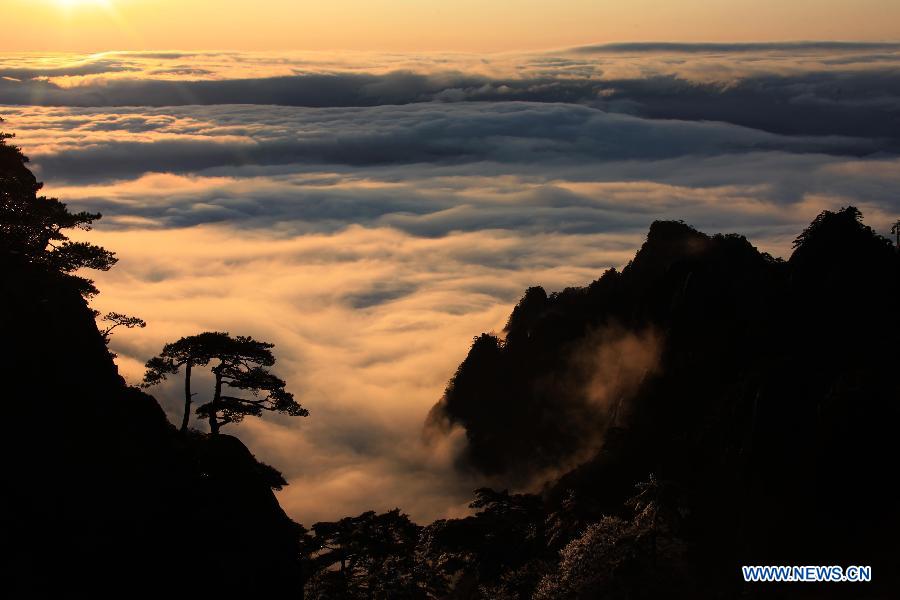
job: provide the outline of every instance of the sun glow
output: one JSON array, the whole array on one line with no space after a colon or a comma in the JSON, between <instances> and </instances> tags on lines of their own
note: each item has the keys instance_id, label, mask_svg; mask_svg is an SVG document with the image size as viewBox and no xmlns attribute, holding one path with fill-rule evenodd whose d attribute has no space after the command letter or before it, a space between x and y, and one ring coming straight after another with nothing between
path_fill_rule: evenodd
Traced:
<instances>
[{"instance_id":1,"label":"sun glow","mask_svg":"<svg viewBox=\"0 0 900 600\"><path fill-rule=\"evenodd\" d=\"M56 4L63 8L70 9L85 6L89 6L110 7L110 0L55 0Z\"/></svg>"}]
</instances>

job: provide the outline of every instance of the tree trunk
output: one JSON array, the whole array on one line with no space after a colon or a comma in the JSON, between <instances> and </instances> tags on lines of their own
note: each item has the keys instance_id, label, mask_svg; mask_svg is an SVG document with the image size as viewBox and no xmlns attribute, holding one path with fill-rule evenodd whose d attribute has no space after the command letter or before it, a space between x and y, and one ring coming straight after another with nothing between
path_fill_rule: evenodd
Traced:
<instances>
[{"instance_id":1,"label":"tree trunk","mask_svg":"<svg viewBox=\"0 0 900 600\"><path fill-rule=\"evenodd\" d=\"M221 371L217 368L213 370L215 374L215 389L210 411L209 416L210 430L213 435L217 435L219 432L219 423L217 419L217 412L219 403L221 396L222 378Z\"/></svg>"},{"instance_id":2,"label":"tree trunk","mask_svg":"<svg viewBox=\"0 0 900 600\"><path fill-rule=\"evenodd\" d=\"M190 417L190 412L192 400L191 385L192 362L188 360L185 365L185 402L183 418L181 428L181 432L184 433L187 431Z\"/></svg>"}]
</instances>

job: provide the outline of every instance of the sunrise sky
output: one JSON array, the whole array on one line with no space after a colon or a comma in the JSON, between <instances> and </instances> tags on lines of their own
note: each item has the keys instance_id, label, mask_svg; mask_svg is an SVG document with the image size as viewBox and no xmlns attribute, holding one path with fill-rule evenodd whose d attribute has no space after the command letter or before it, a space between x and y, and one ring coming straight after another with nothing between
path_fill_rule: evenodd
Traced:
<instances>
[{"instance_id":1,"label":"sunrise sky","mask_svg":"<svg viewBox=\"0 0 900 600\"><path fill-rule=\"evenodd\" d=\"M495 0L488 2L481 0L333 0L325 2L286 0L259 0L251 3L235 0L2 0L4 31L0 44L0 50L93 52L112 49L131 50L154 48L255 50L329 50L340 49L401 51L444 50L477 52L544 49L614 41L758 41L810 39L900 40L900 5L894 0L599 0Z\"/></svg>"},{"instance_id":2,"label":"sunrise sky","mask_svg":"<svg viewBox=\"0 0 900 600\"><path fill-rule=\"evenodd\" d=\"M526 287L541 284L549 291L590 283L610 267L621 268L635 254L654 219L682 219L706 232L738 232L763 250L786 257L794 237L821 211L853 204L884 234L900 212L900 4L895 0L564 0L557 1L297 0L0 0L0 115L51 194L74 208L104 213L89 239L117 252L122 261L108 273L93 274L101 291L94 308L140 315L148 328L116 332L110 345L128 382L139 382L145 362L168 341L209 329L275 342L279 373L311 413L309 419L251 418L228 429L291 481L278 497L290 516L303 523L400 506L419 522L462 513L478 485L505 485L458 472L452 464L465 439L457 432L432 445L422 439L422 423L473 341L483 331L499 332ZM180 421L181 394L176 381L152 390L173 421Z\"/></svg>"}]
</instances>

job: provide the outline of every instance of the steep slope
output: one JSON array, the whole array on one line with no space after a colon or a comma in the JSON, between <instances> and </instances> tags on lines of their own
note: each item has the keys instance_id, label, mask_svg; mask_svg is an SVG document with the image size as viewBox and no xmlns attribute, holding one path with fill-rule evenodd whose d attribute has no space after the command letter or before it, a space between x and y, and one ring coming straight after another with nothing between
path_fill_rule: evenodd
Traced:
<instances>
[{"instance_id":1,"label":"steep slope","mask_svg":"<svg viewBox=\"0 0 900 600\"><path fill-rule=\"evenodd\" d=\"M284 482L271 467L262 466L236 438L177 433L153 398L124 384L96 326L93 313L84 300L78 278L54 268L53 262L40 253L48 243L40 238L42 211L59 210L52 216L64 222L72 216L48 199L35 196L40 186L24 164L27 159L0 137L0 374L5 423L2 447L4 462L0 541L6 559L1 568L4 588L14 597L122 595L124 590L158 593L235 594L258 595L295 594L299 589L299 539L303 529L284 515L271 490Z\"/></svg>"},{"instance_id":2,"label":"steep slope","mask_svg":"<svg viewBox=\"0 0 900 600\"><path fill-rule=\"evenodd\" d=\"M299 527L284 514L270 490L271 477L236 438L178 434L153 398L123 384L98 332L92 314L79 294L45 273L5 261L0 286L0 354L7 426L3 441L6 484L3 545L14 560L5 565L5 584L27 594L57 591L101 593L137 587L150 591L277 593L296 590Z\"/></svg>"},{"instance_id":3,"label":"steep slope","mask_svg":"<svg viewBox=\"0 0 900 600\"><path fill-rule=\"evenodd\" d=\"M563 473L546 491L547 502L592 520L622 511L624 502L650 473L679 491L678 510L684 514L695 567L710 574L701 580L713 590L737 585L739 564L876 564L883 578L895 577L889 565L898 555L892 541L900 531L898 512L889 501L893 484L888 474L900 456L894 438L900 388L896 375L900 329L900 253L863 223L853 207L820 215L797 240L795 252L786 263L759 252L739 235L707 236L679 222L654 222L643 247L621 273L611 271L587 287L547 295L539 288L530 289L511 315L504 340L486 334L478 338L429 418L429 426L463 425L469 442L460 464L513 484L529 484Z\"/></svg>"}]
</instances>

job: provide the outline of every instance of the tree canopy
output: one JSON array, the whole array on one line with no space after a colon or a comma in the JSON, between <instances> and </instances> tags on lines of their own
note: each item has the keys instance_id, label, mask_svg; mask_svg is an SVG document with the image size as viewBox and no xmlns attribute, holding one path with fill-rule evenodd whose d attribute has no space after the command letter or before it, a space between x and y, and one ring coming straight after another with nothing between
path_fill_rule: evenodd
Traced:
<instances>
[{"instance_id":1,"label":"tree canopy","mask_svg":"<svg viewBox=\"0 0 900 600\"><path fill-rule=\"evenodd\" d=\"M134 316L116 312L108 312L102 317L102 321L108 324L100 332L107 342L112 331L119 327L123 327L127 329L140 328L146 327L146 322L141 318Z\"/></svg>"},{"instance_id":2,"label":"tree canopy","mask_svg":"<svg viewBox=\"0 0 900 600\"><path fill-rule=\"evenodd\" d=\"M169 375L177 374L183 366L185 370L185 408L182 429L187 429L193 394L191 388L191 374L193 366L206 366L217 360L211 371L214 375L215 385L211 401L203 404L196 409L197 416L208 419L212 433L218 433L220 427L241 421L245 416L260 416L263 411L278 412L292 416L308 416L308 411L300 405L286 389L286 382L267 370L276 360L271 350L275 345L245 336L233 337L226 332L203 332L165 345L162 352L148 361L143 385L147 387L158 384ZM234 394L226 393L222 388L234 390Z\"/></svg>"},{"instance_id":3,"label":"tree canopy","mask_svg":"<svg viewBox=\"0 0 900 600\"><path fill-rule=\"evenodd\" d=\"M118 261L113 253L99 246L87 242L70 240L64 231L70 229L90 230L93 222L101 218L100 213L70 212L66 205L55 198L38 195L43 186L27 167L28 160L19 147L6 143L14 136L0 132L0 252L8 259L20 260L36 265L70 280L83 296L92 296L98 292L92 280L73 274L83 268L106 271Z\"/></svg>"},{"instance_id":4,"label":"tree canopy","mask_svg":"<svg viewBox=\"0 0 900 600\"><path fill-rule=\"evenodd\" d=\"M306 590L311 598L413 598L422 597L420 582L416 572L415 549L421 528L397 509L381 514L369 511L355 517L347 517L335 522L320 522L312 526L315 536L312 540L314 574Z\"/></svg>"}]
</instances>

